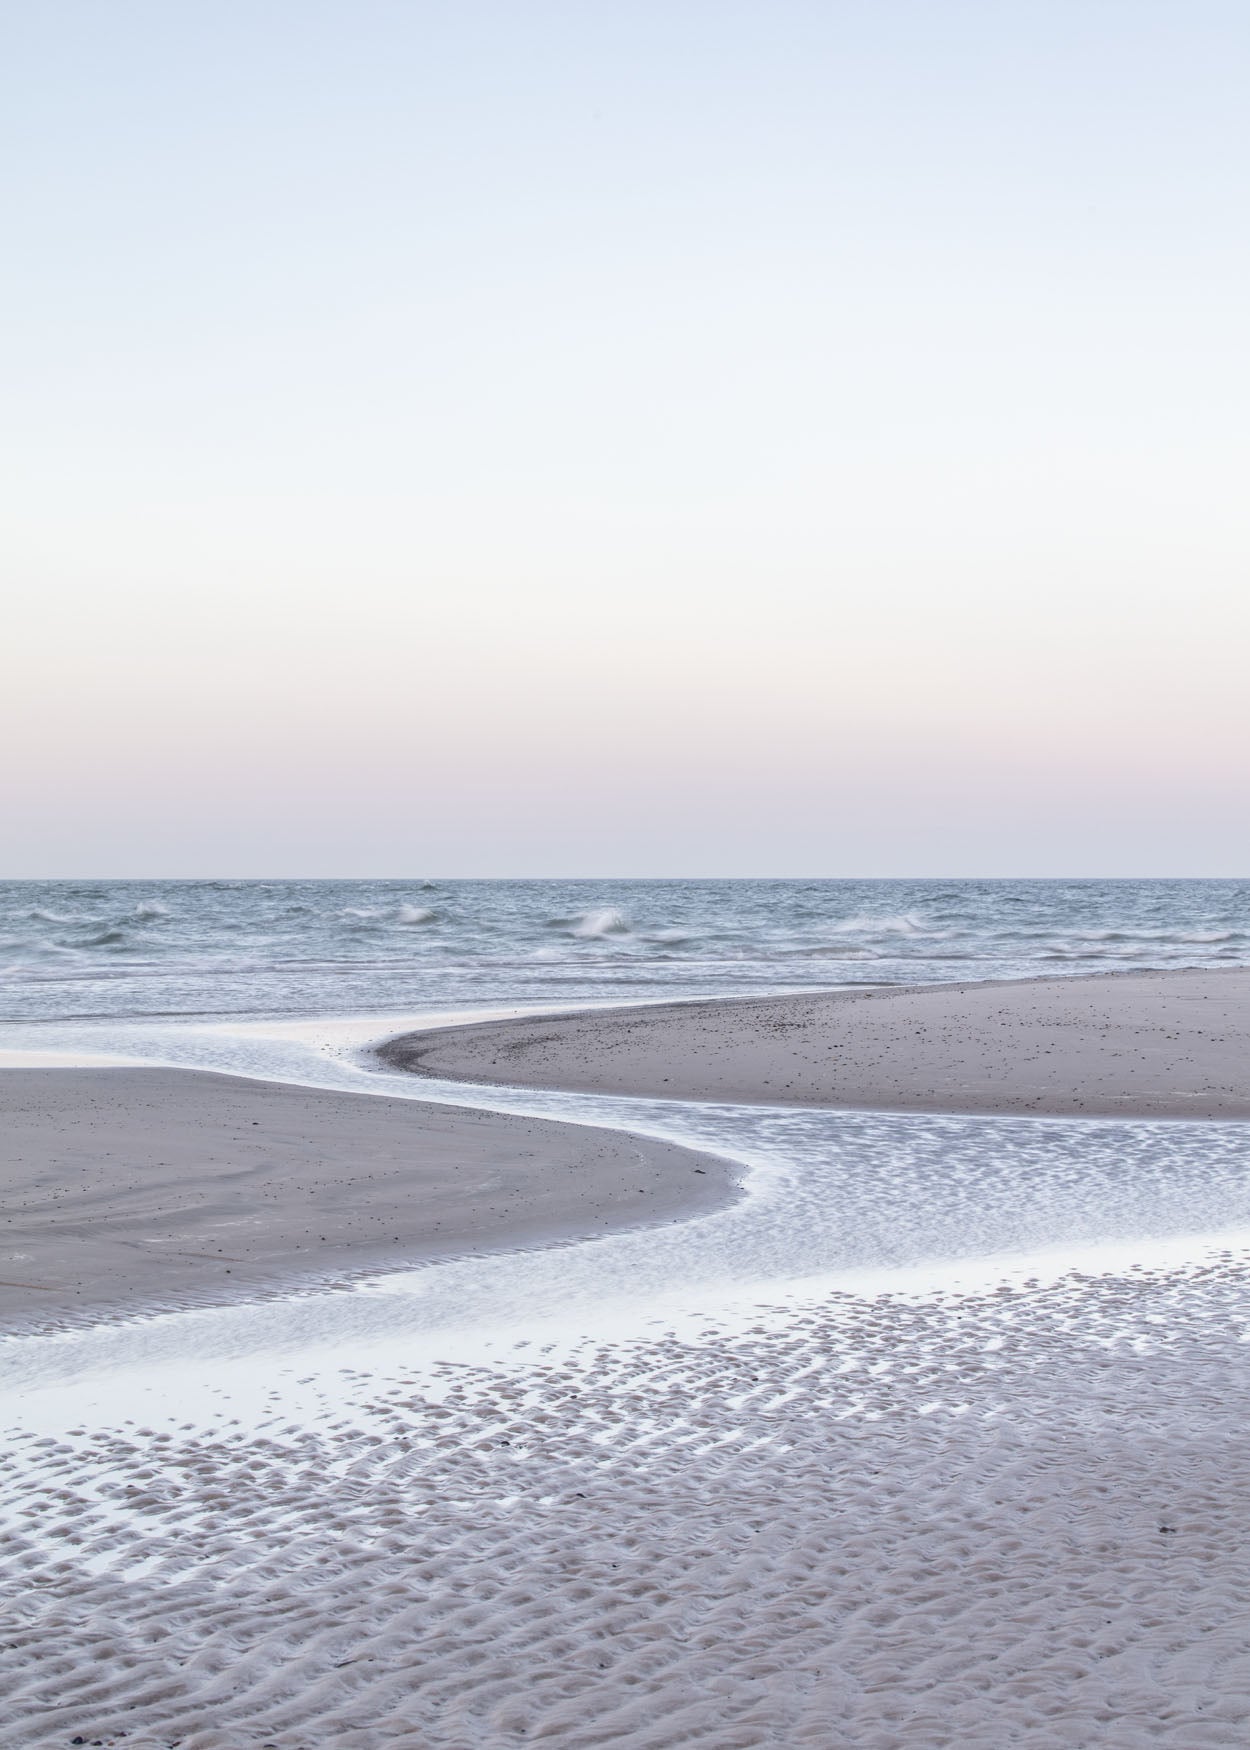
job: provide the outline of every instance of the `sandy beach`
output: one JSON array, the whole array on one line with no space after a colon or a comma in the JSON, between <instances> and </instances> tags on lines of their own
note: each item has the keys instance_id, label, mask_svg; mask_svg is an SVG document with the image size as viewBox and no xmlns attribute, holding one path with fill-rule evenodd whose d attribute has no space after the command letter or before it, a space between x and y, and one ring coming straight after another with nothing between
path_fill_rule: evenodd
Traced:
<instances>
[{"instance_id":1,"label":"sandy beach","mask_svg":"<svg viewBox=\"0 0 1250 1750\"><path fill-rule=\"evenodd\" d=\"M713 1156L580 1126L167 1070L3 1071L10 1252L70 1329L0 1343L0 1361L43 1384L15 1400L0 1476L7 1593L0 1647L3 1750L56 1750L76 1742L134 1750L496 1750L534 1740L578 1750L784 1750L1233 1749L1250 1738L1250 1634L1244 1606L1250 1249L1232 1234L1170 1256L1143 1244L1124 1262L1005 1261L981 1288L784 1282L785 1244L760 1254L776 1287L703 1284L601 1323L585 1295L565 1334L509 1311L487 1347L420 1326L421 1295L326 1296L306 1303L316 1341L293 1345L280 1301L207 1310L212 1303L384 1263L497 1247L482 1272L520 1271L507 1306L531 1308L545 1254L503 1248L585 1232L604 1237L581 1253L634 1268L665 1245L664 1279L679 1291L683 1234L763 1233L799 1181L757 1207ZM908 1149L922 1185L938 1164L956 1227L975 1218L1001 1173L1030 1197L1191 1176L1238 1193L1243 1117L1246 973L1174 975L674 1005L414 1033L384 1048L390 1063L439 1074L794 1106L767 1121L789 1135L801 1103L903 1109L819 1114L845 1161L809 1164L803 1184L840 1214L874 1158L881 1220L895 1221ZM80 1315L134 1303L190 1307L169 1322L84 1328ZM424 1298L461 1264L430 1264Z\"/></svg>"},{"instance_id":2,"label":"sandy beach","mask_svg":"<svg viewBox=\"0 0 1250 1750\"><path fill-rule=\"evenodd\" d=\"M409 1035L384 1045L380 1056L394 1067L457 1080L663 1097L911 1111L1207 1118L1250 1118L1250 970L1152 972L894 989L861 989L750 1000L668 1004L516 1020Z\"/></svg>"},{"instance_id":3,"label":"sandy beach","mask_svg":"<svg viewBox=\"0 0 1250 1750\"><path fill-rule=\"evenodd\" d=\"M726 1163L669 1145L605 1130L369 1095L354 1095L175 1069L114 1068L0 1069L0 1178L5 1222L0 1252L0 1329L38 1329L85 1317L227 1300L391 1268L436 1257L590 1237L622 1225L673 1220L717 1205L734 1195Z\"/></svg>"},{"instance_id":4,"label":"sandy beach","mask_svg":"<svg viewBox=\"0 0 1250 1750\"><path fill-rule=\"evenodd\" d=\"M0 689L0 1750L1250 1750L1250 531L1246 487L1250 5L755 3L83 3L14 5L2 38L4 577Z\"/></svg>"}]
</instances>

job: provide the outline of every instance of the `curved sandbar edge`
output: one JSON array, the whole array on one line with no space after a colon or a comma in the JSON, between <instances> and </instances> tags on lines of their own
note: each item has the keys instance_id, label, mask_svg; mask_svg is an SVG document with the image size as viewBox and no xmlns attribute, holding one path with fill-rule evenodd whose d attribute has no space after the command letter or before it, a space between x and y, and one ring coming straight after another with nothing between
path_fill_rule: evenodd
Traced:
<instances>
[{"instance_id":1,"label":"curved sandbar edge","mask_svg":"<svg viewBox=\"0 0 1250 1750\"><path fill-rule=\"evenodd\" d=\"M462 1025L400 1036L378 1048L389 1066L452 1080L654 1097L922 1112L1222 1119L1250 1117L1250 968L1150 971L965 984L859 988L762 998L689 1001Z\"/></svg>"},{"instance_id":2,"label":"curved sandbar edge","mask_svg":"<svg viewBox=\"0 0 1250 1750\"><path fill-rule=\"evenodd\" d=\"M44 1330L97 1317L251 1298L444 1258L594 1237L624 1228L682 1219L726 1205L738 1194L731 1163L690 1149L612 1130L393 1097L321 1090L185 1069L109 1068L0 1069L0 1331Z\"/></svg>"}]
</instances>

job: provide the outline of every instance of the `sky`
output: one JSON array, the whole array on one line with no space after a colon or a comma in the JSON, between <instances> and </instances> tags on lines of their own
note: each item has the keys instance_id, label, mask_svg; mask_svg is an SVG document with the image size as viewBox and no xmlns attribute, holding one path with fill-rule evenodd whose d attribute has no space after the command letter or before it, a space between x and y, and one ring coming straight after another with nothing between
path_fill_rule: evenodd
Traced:
<instances>
[{"instance_id":1,"label":"sky","mask_svg":"<svg viewBox=\"0 0 1250 1750\"><path fill-rule=\"evenodd\" d=\"M1250 360L1250 14L1239 0L720 0L407 0L46 1L0 8L0 591L0 875L1250 875L1250 494L1246 490Z\"/></svg>"}]
</instances>

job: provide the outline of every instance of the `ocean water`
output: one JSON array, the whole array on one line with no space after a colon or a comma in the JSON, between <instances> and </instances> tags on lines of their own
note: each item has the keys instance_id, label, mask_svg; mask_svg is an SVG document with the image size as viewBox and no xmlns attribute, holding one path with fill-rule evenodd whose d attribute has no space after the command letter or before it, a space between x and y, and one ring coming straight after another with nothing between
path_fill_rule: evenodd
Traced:
<instances>
[{"instance_id":1,"label":"ocean water","mask_svg":"<svg viewBox=\"0 0 1250 1750\"><path fill-rule=\"evenodd\" d=\"M1232 965L1250 963L1250 881L842 881L836 880L414 881L32 881L0 883L0 1020L11 1023L408 1013L419 1010L664 999L864 984L994 979L1132 968Z\"/></svg>"}]
</instances>

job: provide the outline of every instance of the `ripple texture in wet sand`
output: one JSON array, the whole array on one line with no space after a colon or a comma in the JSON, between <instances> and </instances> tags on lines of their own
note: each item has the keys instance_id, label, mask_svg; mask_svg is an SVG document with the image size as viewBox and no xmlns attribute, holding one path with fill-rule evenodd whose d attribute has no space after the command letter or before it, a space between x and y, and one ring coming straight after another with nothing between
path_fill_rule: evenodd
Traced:
<instances>
[{"instance_id":1,"label":"ripple texture in wet sand","mask_svg":"<svg viewBox=\"0 0 1250 1750\"><path fill-rule=\"evenodd\" d=\"M6 1527L0 1741L8 1750L86 1743L181 1750L466 1750L538 1742L580 1747L935 1746L1235 1746L1250 1741L1250 1625L1244 1609L1250 1273L1230 1257L1204 1268L1088 1279L959 1298L833 1297L692 1337L586 1343L562 1353L520 1346L492 1365L330 1369L302 1376L320 1409L296 1416L280 1372L265 1415L182 1419L19 1436L1 1466Z\"/></svg>"}]
</instances>

